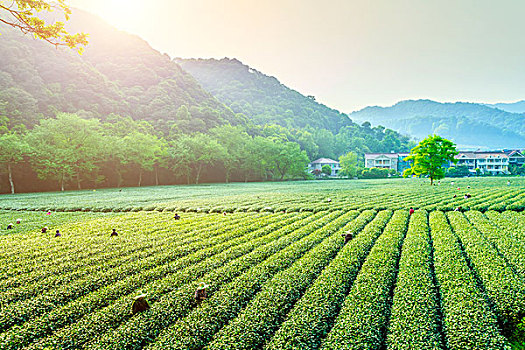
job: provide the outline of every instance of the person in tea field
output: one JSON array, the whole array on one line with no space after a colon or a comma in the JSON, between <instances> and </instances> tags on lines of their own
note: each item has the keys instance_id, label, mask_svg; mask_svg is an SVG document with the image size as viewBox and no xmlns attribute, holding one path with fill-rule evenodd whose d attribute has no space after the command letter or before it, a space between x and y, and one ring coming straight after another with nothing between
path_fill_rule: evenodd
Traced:
<instances>
[{"instance_id":1,"label":"person in tea field","mask_svg":"<svg viewBox=\"0 0 525 350\"><path fill-rule=\"evenodd\" d=\"M148 310L150 307L146 299L145 300L146 294L140 294L134 298L134 301L132 305L132 314L134 315L141 312Z\"/></svg>"},{"instance_id":2,"label":"person in tea field","mask_svg":"<svg viewBox=\"0 0 525 350\"><path fill-rule=\"evenodd\" d=\"M181 217L177 214L179 213L175 213L174 218L175 220L179 220L180 218Z\"/></svg>"},{"instance_id":3,"label":"person in tea field","mask_svg":"<svg viewBox=\"0 0 525 350\"><path fill-rule=\"evenodd\" d=\"M412 215L414 212L414 210L411 206L409 210L409 215Z\"/></svg>"},{"instance_id":4,"label":"person in tea field","mask_svg":"<svg viewBox=\"0 0 525 350\"><path fill-rule=\"evenodd\" d=\"M61 237L61 234L57 228L56 232L55 237Z\"/></svg>"},{"instance_id":5,"label":"person in tea field","mask_svg":"<svg viewBox=\"0 0 525 350\"><path fill-rule=\"evenodd\" d=\"M209 286L204 282L200 282L195 292L194 298L198 304L207 298L207 293L206 288Z\"/></svg>"},{"instance_id":6,"label":"person in tea field","mask_svg":"<svg viewBox=\"0 0 525 350\"><path fill-rule=\"evenodd\" d=\"M116 229L113 228L111 234L110 235L111 237L116 236L118 236L118 232L117 234Z\"/></svg>"},{"instance_id":7,"label":"person in tea field","mask_svg":"<svg viewBox=\"0 0 525 350\"><path fill-rule=\"evenodd\" d=\"M454 211L458 211L461 212L462 211L462 207L460 206L456 208L455 207Z\"/></svg>"},{"instance_id":8,"label":"person in tea field","mask_svg":"<svg viewBox=\"0 0 525 350\"><path fill-rule=\"evenodd\" d=\"M20 218L16 220L16 224L20 224L22 220L22 218L21 220Z\"/></svg>"},{"instance_id":9,"label":"person in tea field","mask_svg":"<svg viewBox=\"0 0 525 350\"><path fill-rule=\"evenodd\" d=\"M8 224L6 229L9 229L7 230L12 229L13 229L13 224Z\"/></svg>"},{"instance_id":10,"label":"person in tea field","mask_svg":"<svg viewBox=\"0 0 525 350\"><path fill-rule=\"evenodd\" d=\"M353 236L353 235L350 231L346 231L346 233L341 235L344 239L344 242L345 244L351 240L352 240Z\"/></svg>"},{"instance_id":11,"label":"person in tea field","mask_svg":"<svg viewBox=\"0 0 525 350\"><path fill-rule=\"evenodd\" d=\"M43 227L41 230L41 233L47 233L48 228L47 227Z\"/></svg>"}]
</instances>

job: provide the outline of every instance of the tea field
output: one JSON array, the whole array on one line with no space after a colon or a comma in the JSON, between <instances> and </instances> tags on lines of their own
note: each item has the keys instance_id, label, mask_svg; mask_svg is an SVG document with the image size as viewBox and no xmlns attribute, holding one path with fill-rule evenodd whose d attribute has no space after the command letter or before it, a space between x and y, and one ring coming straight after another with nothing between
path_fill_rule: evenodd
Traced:
<instances>
[{"instance_id":1,"label":"tea field","mask_svg":"<svg viewBox=\"0 0 525 350\"><path fill-rule=\"evenodd\" d=\"M525 180L496 178L447 180L434 187L419 179L372 181L328 181L262 184L240 184L97 190L0 196L0 349L149 349L324 349L522 349L525 338ZM135 296L144 293L151 309L132 316L131 307ZM208 284L207 299L198 304L193 296L200 281ZM342 234L349 231L355 237L345 244ZM181 220L173 220L174 210L181 215ZM39 232L42 226L50 227L47 233ZM110 238L113 227L120 235ZM14 230L4 229L13 222ZM409 207L417 209L409 216ZM56 229L63 235L55 238Z\"/></svg>"}]
</instances>

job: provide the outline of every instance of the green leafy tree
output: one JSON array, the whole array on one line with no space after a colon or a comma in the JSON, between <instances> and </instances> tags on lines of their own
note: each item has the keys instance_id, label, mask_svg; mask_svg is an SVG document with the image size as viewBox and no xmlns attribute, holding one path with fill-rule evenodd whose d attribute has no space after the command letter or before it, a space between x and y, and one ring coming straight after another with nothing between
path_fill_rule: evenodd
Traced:
<instances>
[{"instance_id":1,"label":"green leafy tree","mask_svg":"<svg viewBox=\"0 0 525 350\"><path fill-rule=\"evenodd\" d=\"M65 0L46 1L40 0L7 0L9 1L0 0L0 15L4 13L4 16L0 16L0 22L4 23L20 30L25 34L32 34L37 38L43 40L56 46L65 46L76 50L81 54L83 50L83 46L87 45L87 34L83 33L71 34L67 32L62 21L57 21L53 23L48 23L43 19L40 18L36 15L41 12L51 12L56 10L62 13L66 21L70 18L71 12L70 8L65 4Z\"/></svg>"},{"instance_id":2,"label":"green leafy tree","mask_svg":"<svg viewBox=\"0 0 525 350\"><path fill-rule=\"evenodd\" d=\"M172 161L172 168L175 173L179 175L186 175L189 184L191 174L194 173L195 183L198 184L203 170L206 166L212 166L222 161L225 157L226 152L225 148L209 135L198 133L194 135L185 135L174 141L170 150Z\"/></svg>"},{"instance_id":3,"label":"green leafy tree","mask_svg":"<svg viewBox=\"0 0 525 350\"><path fill-rule=\"evenodd\" d=\"M144 171L152 171L162 155L165 151L163 149L163 142L157 137L153 135L137 132L133 132L122 139L122 145L120 157L120 162L124 165L131 166L132 169L137 169L138 173L138 186L141 186Z\"/></svg>"},{"instance_id":4,"label":"green leafy tree","mask_svg":"<svg viewBox=\"0 0 525 350\"><path fill-rule=\"evenodd\" d=\"M13 177L13 168L22 161L24 160L24 156L29 153L29 147L25 140L20 135L12 133L9 133L0 135L0 172L7 172L12 195L15 193L15 187Z\"/></svg>"},{"instance_id":5,"label":"green leafy tree","mask_svg":"<svg viewBox=\"0 0 525 350\"><path fill-rule=\"evenodd\" d=\"M454 158L458 153L454 143L437 135L432 135L424 139L415 147L411 151L408 157L405 158L406 161L412 161L412 166L404 171L403 176L408 176L413 174L418 176L423 175L428 175L431 181L430 184L433 185L433 180L445 178L445 171L442 166L448 162L453 162L454 164L458 161Z\"/></svg>"},{"instance_id":6,"label":"green leafy tree","mask_svg":"<svg viewBox=\"0 0 525 350\"><path fill-rule=\"evenodd\" d=\"M358 159L357 155L353 152L348 152L348 153L339 157L340 165L341 168L340 173L341 175L349 177L353 177L357 176L357 171Z\"/></svg>"},{"instance_id":7,"label":"green leafy tree","mask_svg":"<svg viewBox=\"0 0 525 350\"><path fill-rule=\"evenodd\" d=\"M100 125L97 119L83 119L74 114L59 114L56 119L43 119L27 136L27 140L31 148L32 155L31 160L36 172L41 179L54 179L58 181L62 192L66 183L75 178L79 189L83 174L95 171L99 166L101 155L102 135L99 130Z\"/></svg>"},{"instance_id":8,"label":"green leafy tree","mask_svg":"<svg viewBox=\"0 0 525 350\"><path fill-rule=\"evenodd\" d=\"M224 125L210 130L211 135L224 147L224 153L222 161L225 169L225 181L228 183L233 172L240 169L242 163L248 156L247 145L251 139L249 135L245 132L243 128L239 126Z\"/></svg>"},{"instance_id":9,"label":"green leafy tree","mask_svg":"<svg viewBox=\"0 0 525 350\"><path fill-rule=\"evenodd\" d=\"M270 154L273 166L280 176L280 180L283 180L286 175L293 177L306 177L306 166L309 161L306 152L301 150L299 145L294 142L287 142L285 143L275 143L275 152Z\"/></svg>"},{"instance_id":10,"label":"green leafy tree","mask_svg":"<svg viewBox=\"0 0 525 350\"><path fill-rule=\"evenodd\" d=\"M321 171L321 172L327 176L330 176L332 172L332 168L328 165L326 164L322 166Z\"/></svg>"}]
</instances>

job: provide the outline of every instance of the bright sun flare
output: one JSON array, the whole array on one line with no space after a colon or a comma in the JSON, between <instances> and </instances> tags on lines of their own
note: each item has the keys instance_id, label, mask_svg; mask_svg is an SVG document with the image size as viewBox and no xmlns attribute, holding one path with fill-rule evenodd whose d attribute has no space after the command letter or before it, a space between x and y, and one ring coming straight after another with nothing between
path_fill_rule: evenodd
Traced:
<instances>
[{"instance_id":1,"label":"bright sun flare","mask_svg":"<svg viewBox=\"0 0 525 350\"><path fill-rule=\"evenodd\" d=\"M148 1L140 0L107 0L102 3L101 15L107 20L118 27L128 29L132 29L140 20L143 15L144 10L147 5Z\"/></svg>"}]
</instances>

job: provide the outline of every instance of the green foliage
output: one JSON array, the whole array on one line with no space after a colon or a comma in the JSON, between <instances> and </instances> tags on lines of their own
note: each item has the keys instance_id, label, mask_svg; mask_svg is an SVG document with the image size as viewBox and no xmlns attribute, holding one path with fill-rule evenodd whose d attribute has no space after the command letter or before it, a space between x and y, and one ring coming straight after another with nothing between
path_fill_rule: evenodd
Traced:
<instances>
[{"instance_id":1,"label":"green foliage","mask_svg":"<svg viewBox=\"0 0 525 350\"><path fill-rule=\"evenodd\" d=\"M366 168L362 169L360 176L360 178L367 179L373 179L386 178L397 174L396 170L392 169L384 168L377 168L373 167L375 168Z\"/></svg>"},{"instance_id":2,"label":"green foliage","mask_svg":"<svg viewBox=\"0 0 525 350\"><path fill-rule=\"evenodd\" d=\"M332 169L330 165L325 164L325 165L322 166L321 173L325 175L330 176L332 172Z\"/></svg>"},{"instance_id":3,"label":"green foliage","mask_svg":"<svg viewBox=\"0 0 525 350\"><path fill-rule=\"evenodd\" d=\"M460 177L469 176L470 174L469 170L467 165L458 165L460 166L452 167L448 168L446 171L446 175L449 177Z\"/></svg>"},{"instance_id":4,"label":"green foliage","mask_svg":"<svg viewBox=\"0 0 525 350\"><path fill-rule=\"evenodd\" d=\"M348 152L348 153L341 156L339 158L340 165L341 169L339 172L340 175L349 177L350 178L356 177L357 175L358 168L357 167L358 162L357 160L357 156L358 155L353 152Z\"/></svg>"},{"instance_id":5,"label":"green foliage","mask_svg":"<svg viewBox=\"0 0 525 350\"><path fill-rule=\"evenodd\" d=\"M440 334L439 309L439 300L434 284L432 263L432 249L426 212L417 210L411 215L406 237L403 244L401 258L399 264L399 271L394 292L392 308L388 329L387 348L391 350L412 348L434 350L443 349L443 341Z\"/></svg>"},{"instance_id":6,"label":"green foliage","mask_svg":"<svg viewBox=\"0 0 525 350\"><path fill-rule=\"evenodd\" d=\"M428 137L420 142L417 146L412 149L410 155L404 160L408 161L412 161L412 166L403 173L404 176L415 175L419 176L424 175L428 175L431 181L432 186L434 179L442 179L445 175L443 165L449 162L457 163L454 156L458 154L454 144L450 141L443 138L437 135L428 136Z\"/></svg>"},{"instance_id":7,"label":"green foliage","mask_svg":"<svg viewBox=\"0 0 525 350\"><path fill-rule=\"evenodd\" d=\"M394 214L375 244L363 265L346 298L332 328L321 345L320 349L381 349L384 342L384 331L388 322L388 313L391 303L391 291L396 278L396 269L400 254L400 250L406 231L406 227L408 220L408 212L394 212Z\"/></svg>"},{"instance_id":8,"label":"green foliage","mask_svg":"<svg viewBox=\"0 0 525 350\"><path fill-rule=\"evenodd\" d=\"M451 229L443 212L436 211L430 214L429 220L434 250L434 267L440 295L443 318L443 330L445 334L446 347L451 350L470 349L505 349L505 339L500 335L497 323L497 319L484 294L480 289L474 276L462 251L461 242Z\"/></svg>"},{"instance_id":9,"label":"green foliage","mask_svg":"<svg viewBox=\"0 0 525 350\"><path fill-rule=\"evenodd\" d=\"M43 11L48 12L55 10L59 10L64 16L65 20L69 20L71 13L70 8L65 4L65 0L58 0L54 2L39 0L16 0L8 4L0 3L0 9L2 13L10 15L11 17L4 16L0 17L0 21L10 26L21 30L24 34L31 33L35 37L48 42L56 46L66 46L72 49L76 49L79 53L83 53L83 48L79 45L87 45L87 33L70 34L65 28L63 22L59 21L49 24L44 20L38 17L37 14Z\"/></svg>"}]
</instances>

